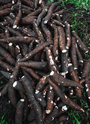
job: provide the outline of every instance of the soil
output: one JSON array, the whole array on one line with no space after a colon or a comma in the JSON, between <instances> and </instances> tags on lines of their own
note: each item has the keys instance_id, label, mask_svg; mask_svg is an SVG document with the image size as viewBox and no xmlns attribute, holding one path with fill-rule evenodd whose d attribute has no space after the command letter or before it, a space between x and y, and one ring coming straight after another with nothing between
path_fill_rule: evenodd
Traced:
<instances>
[{"instance_id":1,"label":"soil","mask_svg":"<svg viewBox=\"0 0 90 124\"><path fill-rule=\"evenodd\" d=\"M67 20L71 25L74 20L74 17L72 17L72 13L75 12L79 14L75 17L77 22L77 28L78 34L79 36L81 31L82 33L82 35L80 37L87 46L88 46L88 45L90 41L88 40L90 37L90 21L89 23L90 18L90 14L87 13L89 12L84 9L80 8L76 8L74 4L66 4L66 6L61 8L65 8L65 12L63 13L62 22L65 22ZM10 104L9 99L7 93L5 96L1 97L0 98L0 122L2 121L1 117L5 114L5 118L6 122L9 122L6 124L14 124L14 118L15 112L15 108ZM0 90L8 81L8 80L0 74L0 80L1 84L0 85ZM86 114L85 116L84 114L85 119L84 117L84 122L81 124L84 124L85 122L89 122L89 120L90 118L87 118ZM89 58L90 58L90 52L89 54L85 56L83 54L83 56L85 60ZM85 21L85 26L83 27L81 27L81 23L79 22L82 22ZM85 97L83 95L83 99L82 97L83 101L85 101L87 104L87 101ZM79 13L83 11L83 16ZM70 123L70 124L72 123L71 121L73 120L69 119L71 120Z\"/></svg>"}]
</instances>

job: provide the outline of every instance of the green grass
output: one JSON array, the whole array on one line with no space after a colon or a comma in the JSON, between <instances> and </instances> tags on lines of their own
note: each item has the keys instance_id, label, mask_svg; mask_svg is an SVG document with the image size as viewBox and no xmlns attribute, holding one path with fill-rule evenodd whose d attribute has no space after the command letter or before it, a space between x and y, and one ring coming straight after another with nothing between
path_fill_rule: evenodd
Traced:
<instances>
[{"instance_id":1,"label":"green grass","mask_svg":"<svg viewBox=\"0 0 90 124\"><path fill-rule=\"evenodd\" d=\"M76 4L75 5L76 9L79 7L86 9L84 10L89 10L90 13L90 0L63 0L62 4L59 6L65 6L65 4L70 3ZM48 0L48 4L50 2L54 2L54 0Z\"/></svg>"},{"instance_id":2,"label":"green grass","mask_svg":"<svg viewBox=\"0 0 90 124\"><path fill-rule=\"evenodd\" d=\"M0 124L8 124L8 123L5 119L5 112L1 118L1 120Z\"/></svg>"},{"instance_id":3,"label":"green grass","mask_svg":"<svg viewBox=\"0 0 90 124\"><path fill-rule=\"evenodd\" d=\"M76 31L78 33L77 27L79 24L79 28L85 28L86 23L84 19L82 22L80 21L77 23L76 17L79 16L83 17L83 12L85 11L80 11L79 13L79 10L77 14L77 12L74 12L72 13L73 21L71 25L71 29ZM79 32L80 37L82 37L82 32Z\"/></svg>"},{"instance_id":4,"label":"green grass","mask_svg":"<svg viewBox=\"0 0 90 124\"><path fill-rule=\"evenodd\" d=\"M70 119L72 119L72 121L69 124L84 124L85 123L85 124L89 124L89 113L90 113L90 109L86 101L83 101L82 99L80 99L80 104L81 104L81 107L84 107L86 111L86 113L83 113L79 111L76 111L72 109L70 107L68 107L68 110L67 113ZM79 100L79 98L76 98L76 96L73 96L73 98L76 98L76 99L73 100L76 101L76 99L78 99ZM86 97L86 93L84 92L83 95L85 95L84 97ZM85 119L87 119L85 120ZM88 120L86 121L86 120Z\"/></svg>"},{"instance_id":5,"label":"green grass","mask_svg":"<svg viewBox=\"0 0 90 124\"><path fill-rule=\"evenodd\" d=\"M62 4L60 5L65 6L65 4L70 3L76 4L75 5L75 7L80 7L85 9L86 10L90 10L90 0L63 0Z\"/></svg>"}]
</instances>

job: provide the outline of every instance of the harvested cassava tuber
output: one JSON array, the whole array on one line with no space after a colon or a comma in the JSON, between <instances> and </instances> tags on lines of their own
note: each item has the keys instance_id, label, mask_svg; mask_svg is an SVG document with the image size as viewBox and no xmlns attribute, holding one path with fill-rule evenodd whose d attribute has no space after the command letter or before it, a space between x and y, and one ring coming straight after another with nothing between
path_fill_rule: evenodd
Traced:
<instances>
[{"instance_id":1,"label":"harvested cassava tuber","mask_svg":"<svg viewBox=\"0 0 90 124\"><path fill-rule=\"evenodd\" d=\"M85 112L84 108L83 108L77 103L73 102L72 97L73 95L77 96L82 100L82 87L83 89L82 83L85 82L85 86L89 104L90 102L90 89L88 76L90 72L90 59L84 64L83 58L80 52L81 48L82 52L89 53L87 48L75 31L70 32L70 25L66 20L63 25L61 16L63 15L64 9L62 9L60 5L62 2L62 0L58 2L52 2L45 5L44 1L40 0L34 0L36 1L28 0L0 0L0 26L4 31L0 32L0 60L1 74L9 81L2 87L0 87L0 97L1 97L8 93L8 96L10 100L12 105L16 108L15 117L15 124L20 124L27 120L29 124L66 124L70 121L66 113L68 109L67 105L76 110L83 112Z\"/></svg>"},{"instance_id":2,"label":"harvested cassava tuber","mask_svg":"<svg viewBox=\"0 0 90 124\"><path fill-rule=\"evenodd\" d=\"M52 15L52 14L54 10L58 5L59 3L59 6L62 2L62 0L61 1L53 3L50 7L47 14L43 20L44 20L44 24L45 24L51 19Z\"/></svg>"},{"instance_id":3,"label":"harvested cassava tuber","mask_svg":"<svg viewBox=\"0 0 90 124\"><path fill-rule=\"evenodd\" d=\"M24 104L24 99L20 99L20 100L17 104L15 117L15 124L18 124L22 123L23 114Z\"/></svg>"}]
</instances>

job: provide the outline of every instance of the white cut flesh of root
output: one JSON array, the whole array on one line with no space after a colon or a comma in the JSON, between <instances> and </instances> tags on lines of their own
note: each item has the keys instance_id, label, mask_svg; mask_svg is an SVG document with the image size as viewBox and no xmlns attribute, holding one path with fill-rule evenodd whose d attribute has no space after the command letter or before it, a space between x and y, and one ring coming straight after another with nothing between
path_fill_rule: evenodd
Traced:
<instances>
[{"instance_id":1,"label":"white cut flesh of root","mask_svg":"<svg viewBox=\"0 0 90 124\"><path fill-rule=\"evenodd\" d=\"M51 71L50 74L50 76L54 75L54 71Z\"/></svg>"},{"instance_id":2,"label":"white cut flesh of root","mask_svg":"<svg viewBox=\"0 0 90 124\"><path fill-rule=\"evenodd\" d=\"M13 84L13 87L16 87L17 83L17 82L16 80Z\"/></svg>"},{"instance_id":3,"label":"white cut flesh of root","mask_svg":"<svg viewBox=\"0 0 90 124\"><path fill-rule=\"evenodd\" d=\"M26 101L24 99L20 99L21 103L22 102Z\"/></svg>"},{"instance_id":4,"label":"white cut flesh of root","mask_svg":"<svg viewBox=\"0 0 90 124\"><path fill-rule=\"evenodd\" d=\"M63 52L61 53L66 53L68 51L65 49L61 51Z\"/></svg>"}]
</instances>

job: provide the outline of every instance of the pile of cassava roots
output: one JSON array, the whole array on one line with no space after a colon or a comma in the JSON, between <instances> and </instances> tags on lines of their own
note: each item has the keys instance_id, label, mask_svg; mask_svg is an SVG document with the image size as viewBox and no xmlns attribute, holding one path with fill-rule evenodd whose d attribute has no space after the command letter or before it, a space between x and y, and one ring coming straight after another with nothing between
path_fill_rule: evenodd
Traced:
<instances>
[{"instance_id":1,"label":"pile of cassava roots","mask_svg":"<svg viewBox=\"0 0 90 124\"><path fill-rule=\"evenodd\" d=\"M0 86L0 97L4 96L7 93L11 103L15 108L15 124L23 124L24 120L28 120L27 124L69 124L69 118L66 113L68 110L68 106L75 110L85 113L85 109L83 108L72 100L72 96L74 95L81 99L82 97L82 91L83 87L82 84L85 83L85 86L87 97L90 104L90 89L88 76L90 71L90 59L84 62L82 57L81 52L88 54L88 49L80 38L76 32L71 30L69 22L66 21L62 23L63 14L64 10L61 7L62 0L58 2L52 2L45 4L44 0L37 0L33 1L29 0L0 0L0 30L0 47L0 65L1 69L0 71L4 77L8 79L8 82L1 88Z\"/></svg>"}]
</instances>

